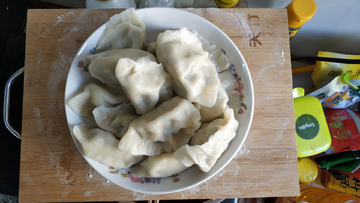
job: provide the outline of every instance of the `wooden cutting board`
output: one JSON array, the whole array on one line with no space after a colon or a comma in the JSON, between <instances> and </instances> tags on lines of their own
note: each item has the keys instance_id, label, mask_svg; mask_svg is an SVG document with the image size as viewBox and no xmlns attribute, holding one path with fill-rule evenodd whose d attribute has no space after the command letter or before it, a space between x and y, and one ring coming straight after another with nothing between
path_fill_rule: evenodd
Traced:
<instances>
[{"instance_id":1,"label":"wooden cutting board","mask_svg":"<svg viewBox=\"0 0 360 203\"><path fill-rule=\"evenodd\" d=\"M287 12L283 9L184 9L210 21L224 31L234 42L242 53L249 67L253 79L255 94L255 109L253 121L248 137L236 158L217 175L204 183L182 192L160 195L143 194L124 189L106 180L90 167L78 151L71 137L66 121L64 106L64 95L66 79L72 61L79 48L90 35L113 15L122 10L89 10L66 9L62 10L29 10L27 22L25 74L24 82L23 115L19 202L50 202L107 201L164 199L198 199L254 197L293 196L299 195L298 173L292 92L292 81L287 20Z\"/></svg>"}]
</instances>

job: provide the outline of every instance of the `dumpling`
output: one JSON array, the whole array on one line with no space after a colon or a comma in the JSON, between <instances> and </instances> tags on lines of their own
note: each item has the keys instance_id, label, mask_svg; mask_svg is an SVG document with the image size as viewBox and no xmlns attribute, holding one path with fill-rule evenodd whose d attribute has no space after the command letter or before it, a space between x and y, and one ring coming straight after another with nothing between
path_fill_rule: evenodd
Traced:
<instances>
[{"instance_id":1,"label":"dumpling","mask_svg":"<svg viewBox=\"0 0 360 203\"><path fill-rule=\"evenodd\" d=\"M152 42L147 45L147 50L146 51L154 55L155 57L156 55L157 43L156 42Z\"/></svg>"},{"instance_id":2,"label":"dumpling","mask_svg":"<svg viewBox=\"0 0 360 203\"><path fill-rule=\"evenodd\" d=\"M222 115L223 111L224 111L226 106L229 99L229 98L224 88L223 87L219 87L217 90L217 99L215 105L210 108L203 106L200 107L201 123L205 123L213 120L218 117Z\"/></svg>"},{"instance_id":3,"label":"dumpling","mask_svg":"<svg viewBox=\"0 0 360 203\"><path fill-rule=\"evenodd\" d=\"M145 160L131 168L131 173L139 177L146 177L163 178L168 177L181 172L188 168L188 167L184 165L173 156L174 152L171 152L167 153L163 153L159 155L147 157Z\"/></svg>"},{"instance_id":4,"label":"dumpling","mask_svg":"<svg viewBox=\"0 0 360 203\"><path fill-rule=\"evenodd\" d=\"M203 50L201 43L196 35L185 28L178 30L168 30L158 35L157 44L156 55L160 63L162 63L165 70L167 72L171 75L173 83L173 88L177 95L187 99L191 102L195 102L203 106L211 107L215 104L217 96L217 89L220 85L220 83L214 63L208 58L208 52Z\"/></svg>"},{"instance_id":5,"label":"dumpling","mask_svg":"<svg viewBox=\"0 0 360 203\"><path fill-rule=\"evenodd\" d=\"M96 48L97 53L104 51L113 49L130 48L143 49L145 45L146 34L146 30L145 25L141 20L134 8L130 8L120 13L115 15L110 18L106 25L106 27L101 35Z\"/></svg>"},{"instance_id":6,"label":"dumpling","mask_svg":"<svg viewBox=\"0 0 360 203\"><path fill-rule=\"evenodd\" d=\"M73 133L77 140L81 143L82 151L83 155L93 159L102 163L106 165L111 166L117 168L127 168L139 162L145 158L145 156L134 156L128 153L122 151L117 148L119 141L110 133L97 128L92 129L87 126L83 125L75 125L73 129Z\"/></svg>"},{"instance_id":7,"label":"dumpling","mask_svg":"<svg viewBox=\"0 0 360 203\"><path fill-rule=\"evenodd\" d=\"M127 96L130 101L133 105L136 110L136 114L144 114L155 108L155 105L160 101L166 101L172 98L171 78L170 75L165 72L162 65L152 61L147 58L141 58L136 61L128 58L123 58L118 61L115 71L115 74Z\"/></svg>"},{"instance_id":8,"label":"dumpling","mask_svg":"<svg viewBox=\"0 0 360 203\"><path fill-rule=\"evenodd\" d=\"M229 107L233 109L234 111L234 116L237 117L240 109L241 109L241 102L242 104L241 94L236 90L239 86L235 77L231 74L229 70L226 70L218 74L219 78L221 82L221 86L225 89L227 93L229 98L227 103Z\"/></svg>"},{"instance_id":9,"label":"dumpling","mask_svg":"<svg viewBox=\"0 0 360 203\"><path fill-rule=\"evenodd\" d=\"M85 87L83 92L80 93L68 101L68 105L74 112L80 116L91 117L93 109L99 106L114 107L124 103L130 103L126 96L106 86L101 86L94 83L90 83Z\"/></svg>"},{"instance_id":10,"label":"dumpling","mask_svg":"<svg viewBox=\"0 0 360 203\"><path fill-rule=\"evenodd\" d=\"M238 84L236 79L231 73L229 70L226 70L218 74L218 76L221 82L221 85L226 91L228 93L233 90L237 89L239 85Z\"/></svg>"},{"instance_id":11,"label":"dumpling","mask_svg":"<svg viewBox=\"0 0 360 203\"><path fill-rule=\"evenodd\" d=\"M115 69L118 62L120 58L129 58L133 60L137 60L140 58L148 58L149 60L157 62L157 58L148 52L142 50L136 49L115 49L117 50L112 50L93 55L87 56L87 60L90 60L89 71L94 78L99 79L103 83L109 86L114 88L121 89L121 85L115 75Z\"/></svg>"},{"instance_id":12,"label":"dumpling","mask_svg":"<svg viewBox=\"0 0 360 203\"><path fill-rule=\"evenodd\" d=\"M176 150L173 156L186 166L190 166L196 164L202 171L207 172L213 167L218 159L221 155L227 148L231 140L235 137L238 126L238 122L234 117L234 113L232 109L226 108L224 112L224 118L215 120L207 124L203 124L201 128L197 131L193 137L194 141L190 141L195 145L191 146L187 144Z\"/></svg>"},{"instance_id":13,"label":"dumpling","mask_svg":"<svg viewBox=\"0 0 360 203\"><path fill-rule=\"evenodd\" d=\"M107 131L111 133L116 137L121 139L128 129L129 126L132 121L139 117L140 116L136 115L135 110L131 104L129 103L125 103L127 104L120 104L119 106L115 107L110 107L100 106L94 109L93 112L94 118L97 125L102 129Z\"/></svg>"},{"instance_id":14,"label":"dumpling","mask_svg":"<svg viewBox=\"0 0 360 203\"><path fill-rule=\"evenodd\" d=\"M211 122L202 124L200 128L192 138L189 144L190 146L201 145L207 142L210 136L214 134L219 128L219 126L225 125L224 124L224 119L216 119Z\"/></svg>"},{"instance_id":15,"label":"dumpling","mask_svg":"<svg viewBox=\"0 0 360 203\"><path fill-rule=\"evenodd\" d=\"M175 97L170 100L165 102L149 112L134 120L130 125L128 130L119 143L119 149L123 151L128 152L134 155L146 155L151 156L160 154L165 151L169 152L174 151L183 145L189 142L189 141L196 131L200 126L200 114L198 109L191 103L185 99L179 97Z\"/></svg>"},{"instance_id":16,"label":"dumpling","mask_svg":"<svg viewBox=\"0 0 360 203\"><path fill-rule=\"evenodd\" d=\"M234 110L234 116L237 117L241 108L242 101L241 96L241 95L237 90L233 90L229 92L229 97L228 106Z\"/></svg>"},{"instance_id":17,"label":"dumpling","mask_svg":"<svg viewBox=\"0 0 360 203\"><path fill-rule=\"evenodd\" d=\"M198 37L202 45L202 48L209 53L209 57L211 61L215 64L217 72L219 72L219 73L225 70L230 66L230 62L229 60L222 50L218 48L214 45L210 44L207 40L200 35L199 35L195 32L194 32Z\"/></svg>"}]
</instances>

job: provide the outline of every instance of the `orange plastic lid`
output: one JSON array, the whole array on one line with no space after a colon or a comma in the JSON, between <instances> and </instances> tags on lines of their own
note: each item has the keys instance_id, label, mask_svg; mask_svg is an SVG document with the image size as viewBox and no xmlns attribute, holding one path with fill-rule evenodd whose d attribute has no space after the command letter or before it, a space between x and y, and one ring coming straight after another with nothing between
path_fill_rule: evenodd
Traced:
<instances>
[{"instance_id":1,"label":"orange plastic lid","mask_svg":"<svg viewBox=\"0 0 360 203\"><path fill-rule=\"evenodd\" d=\"M314 0L293 0L286 8L288 11L288 21L289 27L296 28L302 26L304 23L312 18L316 11L316 4Z\"/></svg>"}]
</instances>

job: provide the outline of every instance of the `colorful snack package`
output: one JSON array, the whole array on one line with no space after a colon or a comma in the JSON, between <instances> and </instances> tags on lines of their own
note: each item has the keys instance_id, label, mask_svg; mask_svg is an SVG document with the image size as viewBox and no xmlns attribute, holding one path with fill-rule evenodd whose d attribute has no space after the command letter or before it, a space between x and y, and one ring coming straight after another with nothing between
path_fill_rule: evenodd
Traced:
<instances>
[{"instance_id":1,"label":"colorful snack package","mask_svg":"<svg viewBox=\"0 0 360 203\"><path fill-rule=\"evenodd\" d=\"M330 167L332 169L339 171L353 174L354 173L360 168L360 159L355 159L355 160L347 162L337 165Z\"/></svg>"},{"instance_id":2,"label":"colorful snack package","mask_svg":"<svg viewBox=\"0 0 360 203\"><path fill-rule=\"evenodd\" d=\"M359 160L360 158L360 151L345 151L347 152L342 152L329 155L322 156L318 156L314 158L314 160L322 169L326 168L333 167L356 160Z\"/></svg>"},{"instance_id":3,"label":"colorful snack package","mask_svg":"<svg viewBox=\"0 0 360 203\"><path fill-rule=\"evenodd\" d=\"M350 81L355 85L358 86L360 85L360 64L349 64L333 62L317 61L316 66L311 76L315 85L316 88L318 89L324 86L329 83L336 77L342 74L347 73L351 73ZM318 57L336 58L343 59L360 59L360 55L354 55L334 53L332 52L319 51L318 53Z\"/></svg>"},{"instance_id":4,"label":"colorful snack package","mask_svg":"<svg viewBox=\"0 0 360 203\"><path fill-rule=\"evenodd\" d=\"M360 166L360 112L347 109L326 109L325 107L324 112L331 137L331 145L329 149L324 153L313 156L312 158L322 170L332 175L338 179L342 179L344 176L340 174L352 175L356 177L360 178L360 170L358 170ZM333 174L338 173L338 176Z\"/></svg>"},{"instance_id":5,"label":"colorful snack package","mask_svg":"<svg viewBox=\"0 0 360 203\"><path fill-rule=\"evenodd\" d=\"M343 109L324 109L326 119L329 129L332 141L330 148L326 153L327 154L339 152L343 151L356 150L360 150L360 113L356 111L349 110Z\"/></svg>"},{"instance_id":6,"label":"colorful snack package","mask_svg":"<svg viewBox=\"0 0 360 203\"><path fill-rule=\"evenodd\" d=\"M358 91L353 88L354 86L353 80L350 81L351 83L349 84L349 80L347 80L347 76L349 76L349 74L343 74L334 78L330 83L323 87L307 95L308 96L313 96L319 99L319 100L322 104L322 106L326 108L341 109L345 109L350 107L360 101L360 96L359 91Z\"/></svg>"},{"instance_id":7,"label":"colorful snack package","mask_svg":"<svg viewBox=\"0 0 360 203\"><path fill-rule=\"evenodd\" d=\"M344 179L345 176L341 174L354 174L360 167L360 151L344 151L346 152L341 152L333 154L327 155L321 155L313 157L312 158L313 160L318 166L320 168L324 171L331 174L332 175L337 179Z\"/></svg>"}]
</instances>

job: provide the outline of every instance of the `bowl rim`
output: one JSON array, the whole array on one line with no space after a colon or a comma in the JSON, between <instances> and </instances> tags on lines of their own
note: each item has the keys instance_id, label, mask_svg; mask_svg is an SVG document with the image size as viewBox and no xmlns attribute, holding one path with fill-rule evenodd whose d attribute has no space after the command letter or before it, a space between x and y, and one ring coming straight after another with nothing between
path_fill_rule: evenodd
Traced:
<instances>
[{"instance_id":1,"label":"bowl rim","mask_svg":"<svg viewBox=\"0 0 360 203\"><path fill-rule=\"evenodd\" d=\"M150 13L165 13L175 15L181 15L190 16L187 18L194 18L201 22L205 23L208 26L212 27L217 31L215 32L221 33L222 37L228 41L234 47L237 52L235 55L241 59L243 69L246 69L242 75L247 81L246 85L248 85L249 93L247 100L249 100L251 104L249 105L246 113L249 115L248 123L244 132L243 133L243 138L230 157L219 167L215 171L209 170L212 171L212 175L210 175L200 181L194 182L193 184L179 188L174 190L162 191L146 191L139 189L135 189L132 187L127 187L127 185L120 185L108 178L108 174L98 171L94 165L96 162L103 165L105 165L83 155L79 146L80 146L72 132L72 128L75 124L69 124L69 120L67 110L66 113L67 123L72 137L79 151L89 164L99 173L110 181L119 186L126 189L136 192L151 194L165 194L182 191L196 186L206 181L211 178L217 174L231 162L238 153L240 149L244 143L249 133L252 123L253 119L254 107L255 102L254 99L254 89L252 80L249 69L245 60L239 49L233 41L219 28L215 25L209 21L202 17L192 13L185 10L181 10L172 8L145 8L136 10L139 16L146 15ZM67 100L70 98L67 95L68 83L70 79L70 73L72 68L77 66L76 61L77 57L82 54L84 50L89 43L93 42L93 38L104 30L107 22L106 22L94 31L86 40L77 52L73 61L70 68L69 73L67 77L65 89L65 107L68 111ZM146 43L147 45L150 41L147 37ZM230 145L224 153L228 150L232 142L230 142ZM239 136L237 129L236 136ZM223 153L217 161L223 156ZM190 168L197 167L195 165ZM239 123L239 129L241 125ZM237 118L238 122L240 120ZM147 28L146 24L144 23L146 27Z\"/></svg>"}]
</instances>

